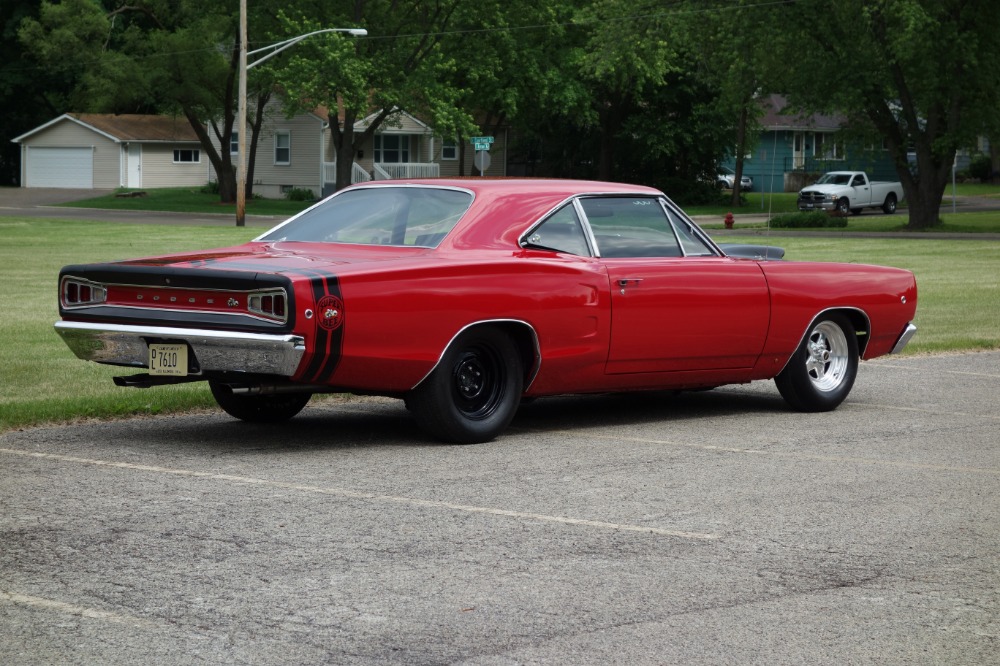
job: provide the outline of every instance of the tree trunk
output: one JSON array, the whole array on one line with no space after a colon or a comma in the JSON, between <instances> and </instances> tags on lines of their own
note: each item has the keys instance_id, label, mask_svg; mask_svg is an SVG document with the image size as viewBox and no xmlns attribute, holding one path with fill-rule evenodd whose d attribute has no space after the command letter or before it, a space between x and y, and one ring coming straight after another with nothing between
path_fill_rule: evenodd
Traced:
<instances>
[{"instance_id":1,"label":"tree trunk","mask_svg":"<svg viewBox=\"0 0 1000 666\"><path fill-rule=\"evenodd\" d=\"M259 93L256 100L256 105L254 118L249 125L250 135L250 139L247 150L247 162L245 196L247 200L251 200L253 195L253 190L254 174L256 159L256 155L259 145L259 138L264 119L267 104L272 94L270 91Z\"/></svg>"},{"instance_id":2,"label":"tree trunk","mask_svg":"<svg viewBox=\"0 0 1000 666\"><path fill-rule=\"evenodd\" d=\"M942 155L936 154L927 140L921 137L916 146L916 172L911 171L904 152L899 152L896 157L896 166L907 202L909 217L907 228L917 230L924 230L941 224L940 210L946 188L950 179L952 165L955 157L955 151Z\"/></svg>"},{"instance_id":3,"label":"tree trunk","mask_svg":"<svg viewBox=\"0 0 1000 666\"><path fill-rule=\"evenodd\" d=\"M231 203L236 201L236 175L234 165L228 148L230 135L228 131L221 136L221 145L227 146L225 150L219 151L212 142L205 126L191 108L184 108L184 113L196 135L198 136L202 151L207 155L219 179L220 200L224 203Z\"/></svg>"}]
</instances>

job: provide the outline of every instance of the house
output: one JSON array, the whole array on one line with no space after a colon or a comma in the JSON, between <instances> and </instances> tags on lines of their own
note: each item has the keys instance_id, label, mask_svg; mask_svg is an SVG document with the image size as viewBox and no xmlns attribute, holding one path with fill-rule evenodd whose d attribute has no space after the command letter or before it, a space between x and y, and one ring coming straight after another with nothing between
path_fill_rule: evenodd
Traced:
<instances>
[{"instance_id":1,"label":"house","mask_svg":"<svg viewBox=\"0 0 1000 666\"><path fill-rule=\"evenodd\" d=\"M174 187L205 184L208 180L209 161L202 158L200 144L194 131L184 117L129 114L91 114L67 113L11 140L21 145L21 182L23 187L37 187L97 189Z\"/></svg>"},{"instance_id":2,"label":"house","mask_svg":"<svg viewBox=\"0 0 1000 666\"><path fill-rule=\"evenodd\" d=\"M824 172L834 170L865 170L874 180L896 180L897 176L887 149L884 145L870 146L844 140L842 133L845 128L846 118L838 115L800 114L790 110L786 98L780 95L769 95L760 99L762 114L760 121L762 132L752 152L745 156L743 164L743 175L752 176L755 192L790 192L798 190ZM731 158L724 165L735 169L735 160Z\"/></svg>"},{"instance_id":3,"label":"house","mask_svg":"<svg viewBox=\"0 0 1000 666\"><path fill-rule=\"evenodd\" d=\"M292 189L310 189L316 197L331 194L335 185L336 157L326 108L319 108L287 118L279 103L272 102L266 110L256 153L253 174L253 193L268 198L279 198ZM352 182L402 178L427 178L459 176L459 164L465 165L465 175L469 175L476 160L476 152L470 142L459 147L457 140L437 137L431 127L413 114L399 109L382 123L374 135L352 156ZM490 176L506 176L506 133L493 139L485 172ZM363 133L376 116L376 112L356 122L354 128L357 134ZM238 150L238 136L235 131L230 149L235 163Z\"/></svg>"}]
</instances>

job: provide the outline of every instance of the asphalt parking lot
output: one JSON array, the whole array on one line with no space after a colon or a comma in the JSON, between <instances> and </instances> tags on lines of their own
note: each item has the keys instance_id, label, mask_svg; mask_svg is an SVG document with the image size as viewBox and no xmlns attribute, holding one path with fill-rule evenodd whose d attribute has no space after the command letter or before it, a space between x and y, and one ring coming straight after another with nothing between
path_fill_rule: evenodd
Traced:
<instances>
[{"instance_id":1,"label":"asphalt parking lot","mask_svg":"<svg viewBox=\"0 0 1000 666\"><path fill-rule=\"evenodd\" d=\"M987 664L1000 652L1000 395L1000 352L935 356L891 357L863 364L851 398L832 414L804 415L787 412L771 382L690 394L546 398L522 407L509 433L491 444L440 446L420 436L400 402L378 399L320 402L283 427L249 426L215 412L41 428L0 434L0 663L315 664Z\"/></svg>"}]
</instances>

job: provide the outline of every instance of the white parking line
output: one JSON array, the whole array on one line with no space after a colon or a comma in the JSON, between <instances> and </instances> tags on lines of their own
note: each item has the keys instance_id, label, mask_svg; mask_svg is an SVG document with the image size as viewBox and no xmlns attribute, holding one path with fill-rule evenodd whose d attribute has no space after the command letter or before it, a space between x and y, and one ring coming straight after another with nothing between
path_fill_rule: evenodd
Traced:
<instances>
[{"instance_id":1,"label":"white parking line","mask_svg":"<svg viewBox=\"0 0 1000 666\"><path fill-rule=\"evenodd\" d=\"M225 474L77 457L65 455L0 448L0 452L19 456L106 467L248 484L355 499L386 502L438 509L516 518L527 520L581 526L618 531L633 532L696 540L713 540L720 537L714 534L590 520L454 503L441 501L363 492L343 488L325 487Z\"/></svg>"},{"instance_id":2,"label":"white parking line","mask_svg":"<svg viewBox=\"0 0 1000 666\"><path fill-rule=\"evenodd\" d=\"M40 609L89 619L93 619L147 629L160 626L156 623L140 618L86 607L49 599L0 590L0 602L7 602L12 604L32 607Z\"/></svg>"},{"instance_id":3,"label":"white parking line","mask_svg":"<svg viewBox=\"0 0 1000 666\"><path fill-rule=\"evenodd\" d=\"M957 466L882 459L772 450L697 444L653 438L623 436L619 434L607 435L582 429L577 431L557 431L562 434L571 435L576 438L587 437L603 440L622 441L669 446L716 452L734 453L813 461L884 466L910 469L955 472L991 475L1000 475L1000 469L964 466Z\"/></svg>"}]
</instances>

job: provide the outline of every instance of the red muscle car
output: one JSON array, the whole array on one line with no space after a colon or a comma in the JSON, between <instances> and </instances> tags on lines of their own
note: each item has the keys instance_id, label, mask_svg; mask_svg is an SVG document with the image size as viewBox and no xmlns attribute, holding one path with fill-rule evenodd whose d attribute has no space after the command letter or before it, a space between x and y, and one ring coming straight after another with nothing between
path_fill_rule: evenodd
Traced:
<instances>
[{"instance_id":1,"label":"red muscle car","mask_svg":"<svg viewBox=\"0 0 1000 666\"><path fill-rule=\"evenodd\" d=\"M910 271L886 267L768 260L766 247L741 248L748 257L729 256L659 190L623 184L541 179L438 179L368 183L345 188L246 244L230 248L109 263L65 266L60 273L58 333L80 359L147 370L114 379L119 385L142 387L206 380L221 408L246 422L290 419L318 392L388 395L404 399L420 426L440 440L468 443L492 440L507 427L523 398L570 393L707 388L774 378L781 396L797 411L835 409L851 391L859 361L902 350L915 331L916 283Z\"/></svg>"}]
</instances>

